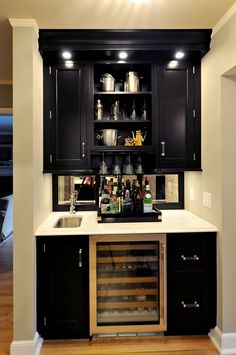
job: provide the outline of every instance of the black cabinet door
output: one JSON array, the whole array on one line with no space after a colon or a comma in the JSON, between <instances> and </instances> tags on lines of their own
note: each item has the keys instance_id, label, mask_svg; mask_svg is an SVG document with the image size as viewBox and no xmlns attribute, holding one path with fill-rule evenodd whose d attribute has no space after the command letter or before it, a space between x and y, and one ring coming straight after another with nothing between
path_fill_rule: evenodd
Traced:
<instances>
[{"instance_id":1,"label":"black cabinet door","mask_svg":"<svg viewBox=\"0 0 236 355\"><path fill-rule=\"evenodd\" d=\"M67 170L79 170L87 168L87 142L86 138L87 130L87 101L88 97L87 93L88 87L88 67L85 65L75 65L71 68L66 68L63 64L51 67L45 66L44 71L44 140L44 171Z\"/></svg>"},{"instance_id":2,"label":"black cabinet door","mask_svg":"<svg viewBox=\"0 0 236 355\"><path fill-rule=\"evenodd\" d=\"M79 236L73 237L69 236L61 237L58 236L49 238L39 237L37 241L37 318L38 332L46 339L69 338L89 338L89 271L88 236Z\"/></svg>"},{"instance_id":3,"label":"black cabinet door","mask_svg":"<svg viewBox=\"0 0 236 355\"><path fill-rule=\"evenodd\" d=\"M177 234L167 234L167 335L173 335L196 334L207 334L216 324L216 233L191 233Z\"/></svg>"},{"instance_id":4,"label":"black cabinet door","mask_svg":"<svg viewBox=\"0 0 236 355\"><path fill-rule=\"evenodd\" d=\"M200 135L199 124L200 126L199 110L194 107L199 103L199 94L195 80L200 80L198 73L192 64L178 64L175 68L165 65L159 67L158 76L158 81L157 85L159 92L159 145L159 164L161 168L200 168L200 156L199 151L200 139ZM195 116L197 112L198 117Z\"/></svg>"}]
</instances>

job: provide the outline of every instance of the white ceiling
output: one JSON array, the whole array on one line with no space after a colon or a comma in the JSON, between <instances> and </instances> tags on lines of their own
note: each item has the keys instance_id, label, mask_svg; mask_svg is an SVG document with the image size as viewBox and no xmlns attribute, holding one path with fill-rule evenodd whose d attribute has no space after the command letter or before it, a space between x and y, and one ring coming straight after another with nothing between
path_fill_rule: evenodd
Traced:
<instances>
[{"instance_id":1,"label":"white ceiling","mask_svg":"<svg viewBox=\"0 0 236 355\"><path fill-rule=\"evenodd\" d=\"M214 26L236 1L236 0L150 0L148 4L135 4L128 0L37 0L0 0L0 80L8 80L12 78L12 67L11 63L12 53L11 28L7 20L9 18L33 18L37 21L39 28L49 29L50 28L61 29L59 28L92 29L100 28L107 29L123 29L127 28L134 29L166 29L213 28Z\"/></svg>"}]
</instances>

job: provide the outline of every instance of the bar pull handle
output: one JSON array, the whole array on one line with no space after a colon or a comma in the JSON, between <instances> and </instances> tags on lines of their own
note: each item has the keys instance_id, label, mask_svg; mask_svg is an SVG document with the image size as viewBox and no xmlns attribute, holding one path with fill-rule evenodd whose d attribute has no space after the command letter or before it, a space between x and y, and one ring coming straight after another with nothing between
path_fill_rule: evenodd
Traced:
<instances>
[{"instance_id":1,"label":"bar pull handle","mask_svg":"<svg viewBox=\"0 0 236 355\"><path fill-rule=\"evenodd\" d=\"M85 142L82 142L82 156L84 159L85 155Z\"/></svg>"},{"instance_id":2,"label":"bar pull handle","mask_svg":"<svg viewBox=\"0 0 236 355\"><path fill-rule=\"evenodd\" d=\"M165 154L165 143L163 140L161 143L161 156L163 156L164 158Z\"/></svg>"},{"instance_id":3,"label":"bar pull handle","mask_svg":"<svg viewBox=\"0 0 236 355\"><path fill-rule=\"evenodd\" d=\"M200 306L197 301L195 301L192 303L185 303L183 300L181 303L183 308L199 308Z\"/></svg>"},{"instance_id":4,"label":"bar pull handle","mask_svg":"<svg viewBox=\"0 0 236 355\"><path fill-rule=\"evenodd\" d=\"M198 261L199 259L198 255L194 254L196 255L190 256L186 256L182 254L181 257L182 260L185 261Z\"/></svg>"},{"instance_id":5,"label":"bar pull handle","mask_svg":"<svg viewBox=\"0 0 236 355\"><path fill-rule=\"evenodd\" d=\"M83 252L82 248L80 248L78 253L79 255L79 268L82 268L83 265L82 260L82 252Z\"/></svg>"}]
</instances>

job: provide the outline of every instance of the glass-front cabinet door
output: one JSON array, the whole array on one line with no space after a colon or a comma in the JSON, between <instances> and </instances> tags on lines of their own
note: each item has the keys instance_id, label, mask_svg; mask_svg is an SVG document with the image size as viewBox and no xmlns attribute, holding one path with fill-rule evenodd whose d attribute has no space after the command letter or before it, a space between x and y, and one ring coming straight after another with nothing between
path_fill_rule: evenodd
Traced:
<instances>
[{"instance_id":1,"label":"glass-front cabinet door","mask_svg":"<svg viewBox=\"0 0 236 355\"><path fill-rule=\"evenodd\" d=\"M103 333L144 332L151 332L164 331L166 328L166 323L165 270L165 234L151 235L142 235L129 235L93 236L90 240L90 334Z\"/></svg>"}]
</instances>

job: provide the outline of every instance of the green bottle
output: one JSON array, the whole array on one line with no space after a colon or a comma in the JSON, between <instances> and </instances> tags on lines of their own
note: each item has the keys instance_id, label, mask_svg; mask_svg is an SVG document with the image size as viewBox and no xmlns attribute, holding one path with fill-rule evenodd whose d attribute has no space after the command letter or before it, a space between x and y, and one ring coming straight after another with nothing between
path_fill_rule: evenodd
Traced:
<instances>
[{"instance_id":1,"label":"green bottle","mask_svg":"<svg viewBox=\"0 0 236 355\"><path fill-rule=\"evenodd\" d=\"M143 200L143 211L144 213L148 213L152 212L153 203L152 202L152 198L151 194L150 187L149 185L146 185L145 192Z\"/></svg>"}]
</instances>

